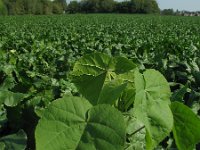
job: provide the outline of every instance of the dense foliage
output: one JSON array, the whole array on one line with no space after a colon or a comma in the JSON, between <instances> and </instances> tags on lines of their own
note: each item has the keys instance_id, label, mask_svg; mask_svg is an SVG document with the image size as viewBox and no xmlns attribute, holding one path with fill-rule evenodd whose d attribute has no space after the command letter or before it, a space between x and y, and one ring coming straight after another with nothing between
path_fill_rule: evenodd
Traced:
<instances>
[{"instance_id":1,"label":"dense foliage","mask_svg":"<svg viewBox=\"0 0 200 150\"><path fill-rule=\"evenodd\" d=\"M144 14L151 13L159 13L160 11L159 7L156 0L131 0L123 1L105 0L82 0L78 2L76 1L71 1L68 6L67 11L67 12L72 13L146 13Z\"/></svg>"},{"instance_id":2,"label":"dense foliage","mask_svg":"<svg viewBox=\"0 0 200 150\"><path fill-rule=\"evenodd\" d=\"M134 0L124 1L120 2L112 0L88 0L74 1L70 1L68 5L67 6L66 0L0 0L0 15L23 15L28 14L41 15L43 14L48 15L53 14L74 13L157 13L159 12L159 8L157 2L154 0Z\"/></svg>"},{"instance_id":3,"label":"dense foliage","mask_svg":"<svg viewBox=\"0 0 200 150\"><path fill-rule=\"evenodd\" d=\"M181 150L193 150L200 141L200 86L200 34L200 20L196 18L129 15L67 15L65 16L44 16L4 17L0 18L0 138L0 149L19 150L26 148L42 150L47 149L125 149L129 150L138 149L154 149L177 148Z\"/></svg>"},{"instance_id":4,"label":"dense foliage","mask_svg":"<svg viewBox=\"0 0 200 150\"><path fill-rule=\"evenodd\" d=\"M61 14L66 10L67 4L65 0L52 0L54 1L48 0L0 0L0 15L25 15L29 14L42 15L59 14ZM2 9L1 6L1 2L2 4Z\"/></svg>"}]
</instances>

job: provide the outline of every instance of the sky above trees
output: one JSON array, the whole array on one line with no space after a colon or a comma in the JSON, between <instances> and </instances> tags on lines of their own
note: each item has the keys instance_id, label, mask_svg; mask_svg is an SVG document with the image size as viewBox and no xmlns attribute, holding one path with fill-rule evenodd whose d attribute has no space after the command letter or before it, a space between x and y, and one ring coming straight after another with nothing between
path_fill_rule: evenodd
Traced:
<instances>
[{"instance_id":1,"label":"sky above trees","mask_svg":"<svg viewBox=\"0 0 200 150\"><path fill-rule=\"evenodd\" d=\"M183 10L196 11L200 11L200 0L157 0L157 1L159 4L159 6L161 9L172 8L176 10L176 9Z\"/></svg>"}]
</instances>

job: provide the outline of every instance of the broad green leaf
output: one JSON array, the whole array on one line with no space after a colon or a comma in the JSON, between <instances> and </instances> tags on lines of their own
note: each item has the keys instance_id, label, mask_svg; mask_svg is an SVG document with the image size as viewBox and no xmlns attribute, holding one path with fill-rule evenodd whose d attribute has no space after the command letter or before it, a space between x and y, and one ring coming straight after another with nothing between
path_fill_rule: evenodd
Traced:
<instances>
[{"instance_id":1,"label":"broad green leaf","mask_svg":"<svg viewBox=\"0 0 200 150\"><path fill-rule=\"evenodd\" d=\"M21 101L25 98L25 95L21 93L14 93L10 91L0 91L0 104L4 103L6 106L14 107L15 106Z\"/></svg>"},{"instance_id":2,"label":"broad green leaf","mask_svg":"<svg viewBox=\"0 0 200 150\"><path fill-rule=\"evenodd\" d=\"M89 150L102 149L107 150L114 149L119 150L123 149L125 138L125 125L123 117L121 113L114 108L108 105L102 104L94 107L86 100L82 98L69 96L57 100L52 103L44 112L42 117L37 126L35 134L36 142L36 150L47 150L64 149L73 150L77 149L82 150L88 149Z\"/></svg>"},{"instance_id":3,"label":"broad green leaf","mask_svg":"<svg viewBox=\"0 0 200 150\"><path fill-rule=\"evenodd\" d=\"M170 88L165 78L158 71L152 70L147 70L142 74L137 71L135 73L135 84L136 92L134 106L134 113L137 119L141 121L145 126L146 130L146 148L149 149L153 149L167 136L168 136L172 129L173 125L173 116L169 106L171 93L170 92Z\"/></svg>"},{"instance_id":4,"label":"broad green leaf","mask_svg":"<svg viewBox=\"0 0 200 150\"><path fill-rule=\"evenodd\" d=\"M27 137L24 131L22 130L21 129L18 133L2 137L1 139L0 137L0 145L4 145L5 148L3 149L8 150L23 150L27 147L26 146Z\"/></svg>"},{"instance_id":5,"label":"broad green leaf","mask_svg":"<svg viewBox=\"0 0 200 150\"><path fill-rule=\"evenodd\" d=\"M112 58L107 55L100 53L96 53L88 55L87 55L82 58L76 62L72 73L72 82L75 84L79 91L85 98L89 100L91 104L95 105L101 103L113 104L115 100L117 100L120 96L123 91L126 87L126 81L124 81L119 84L118 81L113 81L116 77L118 72L119 73L123 73L132 69L136 67L136 65L132 62L125 58L121 57L116 58ZM123 63L124 62L123 70L122 67L121 69Z\"/></svg>"},{"instance_id":6,"label":"broad green leaf","mask_svg":"<svg viewBox=\"0 0 200 150\"><path fill-rule=\"evenodd\" d=\"M183 104L178 102L173 102L175 103L172 103L171 107L174 117L174 123L173 132L176 144L179 150L193 150L195 147L195 143L196 145L199 141L200 143L200 118L196 117L198 116L194 114L191 109Z\"/></svg>"}]
</instances>

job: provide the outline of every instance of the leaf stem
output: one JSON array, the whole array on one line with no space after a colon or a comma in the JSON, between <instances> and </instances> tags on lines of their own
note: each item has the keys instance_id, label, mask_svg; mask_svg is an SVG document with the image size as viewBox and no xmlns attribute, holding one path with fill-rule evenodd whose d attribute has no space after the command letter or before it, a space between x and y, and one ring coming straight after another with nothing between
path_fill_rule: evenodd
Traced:
<instances>
[{"instance_id":1,"label":"leaf stem","mask_svg":"<svg viewBox=\"0 0 200 150\"><path fill-rule=\"evenodd\" d=\"M135 134L141 130L145 128L145 126L143 126L141 127L135 131L131 134L128 136L131 136Z\"/></svg>"}]
</instances>

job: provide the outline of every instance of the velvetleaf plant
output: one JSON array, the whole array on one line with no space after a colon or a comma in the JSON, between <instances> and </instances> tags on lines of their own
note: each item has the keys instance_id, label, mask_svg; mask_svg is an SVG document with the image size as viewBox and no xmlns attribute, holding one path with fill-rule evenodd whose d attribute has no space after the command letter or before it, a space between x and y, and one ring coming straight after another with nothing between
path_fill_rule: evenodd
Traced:
<instances>
[{"instance_id":1,"label":"velvetleaf plant","mask_svg":"<svg viewBox=\"0 0 200 150\"><path fill-rule=\"evenodd\" d=\"M111 57L102 53L95 53L84 56L75 63L71 76L72 81L76 86L82 97L70 96L65 96L53 102L45 109L37 126L35 131L36 145L36 150L73 149L78 149L82 150L89 149L100 149L105 150L114 149L118 150L127 149L134 149L137 143L129 139L133 138L143 130L145 134L144 149L151 150L155 148L172 132L178 149L183 150L192 150L196 143L200 142L200 119L186 106L178 102L171 103L170 99L171 95L170 88L168 83L162 74L157 71L152 69L148 69L141 72L133 62L123 57ZM133 120L131 125L125 119L127 114ZM131 128L135 123L139 129ZM185 139L185 136L193 137L189 140ZM137 125L139 121L141 126Z\"/></svg>"}]
</instances>

